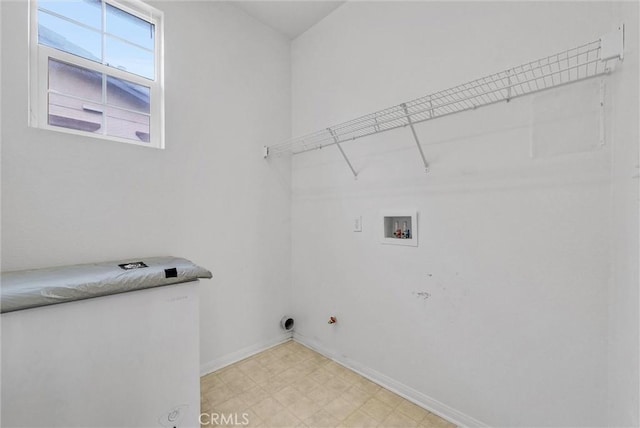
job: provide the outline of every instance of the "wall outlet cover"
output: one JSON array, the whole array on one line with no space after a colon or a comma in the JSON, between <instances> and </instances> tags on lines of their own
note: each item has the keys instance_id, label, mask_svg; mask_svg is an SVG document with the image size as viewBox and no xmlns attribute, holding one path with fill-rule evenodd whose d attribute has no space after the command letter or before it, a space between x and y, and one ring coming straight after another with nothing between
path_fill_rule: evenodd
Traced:
<instances>
[{"instance_id":1,"label":"wall outlet cover","mask_svg":"<svg viewBox=\"0 0 640 428\"><path fill-rule=\"evenodd\" d=\"M356 232L362 232L362 216L361 216L354 218L354 227L353 231Z\"/></svg>"}]
</instances>

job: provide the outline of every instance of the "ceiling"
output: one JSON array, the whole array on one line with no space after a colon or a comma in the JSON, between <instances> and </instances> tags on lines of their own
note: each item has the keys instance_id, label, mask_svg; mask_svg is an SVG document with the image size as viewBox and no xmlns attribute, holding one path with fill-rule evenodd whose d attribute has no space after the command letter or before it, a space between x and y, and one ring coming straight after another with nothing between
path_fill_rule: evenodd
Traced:
<instances>
[{"instance_id":1,"label":"ceiling","mask_svg":"<svg viewBox=\"0 0 640 428\"><path fill-rule=\"evenodd\" d=\"M233 3L258 20L280 32L285 35L290 39L294 39L306 31L346 1L318 1L314 0L304 1L248 1L240 0Z\"/></svg>"}]
</instances>

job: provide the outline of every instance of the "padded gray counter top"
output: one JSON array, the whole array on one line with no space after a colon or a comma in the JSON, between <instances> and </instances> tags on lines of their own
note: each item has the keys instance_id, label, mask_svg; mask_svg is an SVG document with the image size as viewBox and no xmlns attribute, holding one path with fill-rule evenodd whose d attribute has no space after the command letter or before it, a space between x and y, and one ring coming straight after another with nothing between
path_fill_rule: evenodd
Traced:
<instances>
[{"instance_id":1,"label":"padded gray counter top","mask_svg":"<svg viewBox=\"0 0 640 428\"><path fill-rule=\"evenodd\" d=\"M153 257L126 260L9 272L2 273L0 285L1 295L1 313L85 299L196 280L200 278L212 278L211 272L183 258L169 257Z\"/></svg>"}]
</instances>

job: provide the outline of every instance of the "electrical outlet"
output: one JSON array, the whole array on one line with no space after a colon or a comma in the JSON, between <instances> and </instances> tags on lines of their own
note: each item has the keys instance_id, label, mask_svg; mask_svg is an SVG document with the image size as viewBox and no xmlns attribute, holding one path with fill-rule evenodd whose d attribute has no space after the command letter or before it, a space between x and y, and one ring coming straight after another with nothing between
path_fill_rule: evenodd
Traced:
<instances>
[{"instance_id":1,"label":"electrical outlet","mask_svg":"<svg viewBox=\"0 0 640 428\"><path fill-rule=\"evenodd\" d=\"M354 218L354 227L353 231L356 232L362 232L362 218L361 216Z\"/></svg>"}]
</instances>

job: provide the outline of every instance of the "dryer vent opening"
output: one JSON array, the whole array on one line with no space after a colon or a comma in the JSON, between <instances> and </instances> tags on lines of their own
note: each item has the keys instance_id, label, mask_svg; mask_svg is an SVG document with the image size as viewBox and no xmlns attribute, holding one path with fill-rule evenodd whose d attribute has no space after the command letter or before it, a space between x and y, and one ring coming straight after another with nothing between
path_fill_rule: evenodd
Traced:
<instances>
[{"instance_id":1,"label":"dryer vent opening","mask_svg":"<svg viewBox=\"0 0 640 428\"><path fill-rule=\"evenodd\" d=\"M281 322L281 326L284 330L288 331L292 331L294 326L294 319L286 316L282 318Z\"/></svg>"}]
</instances>

